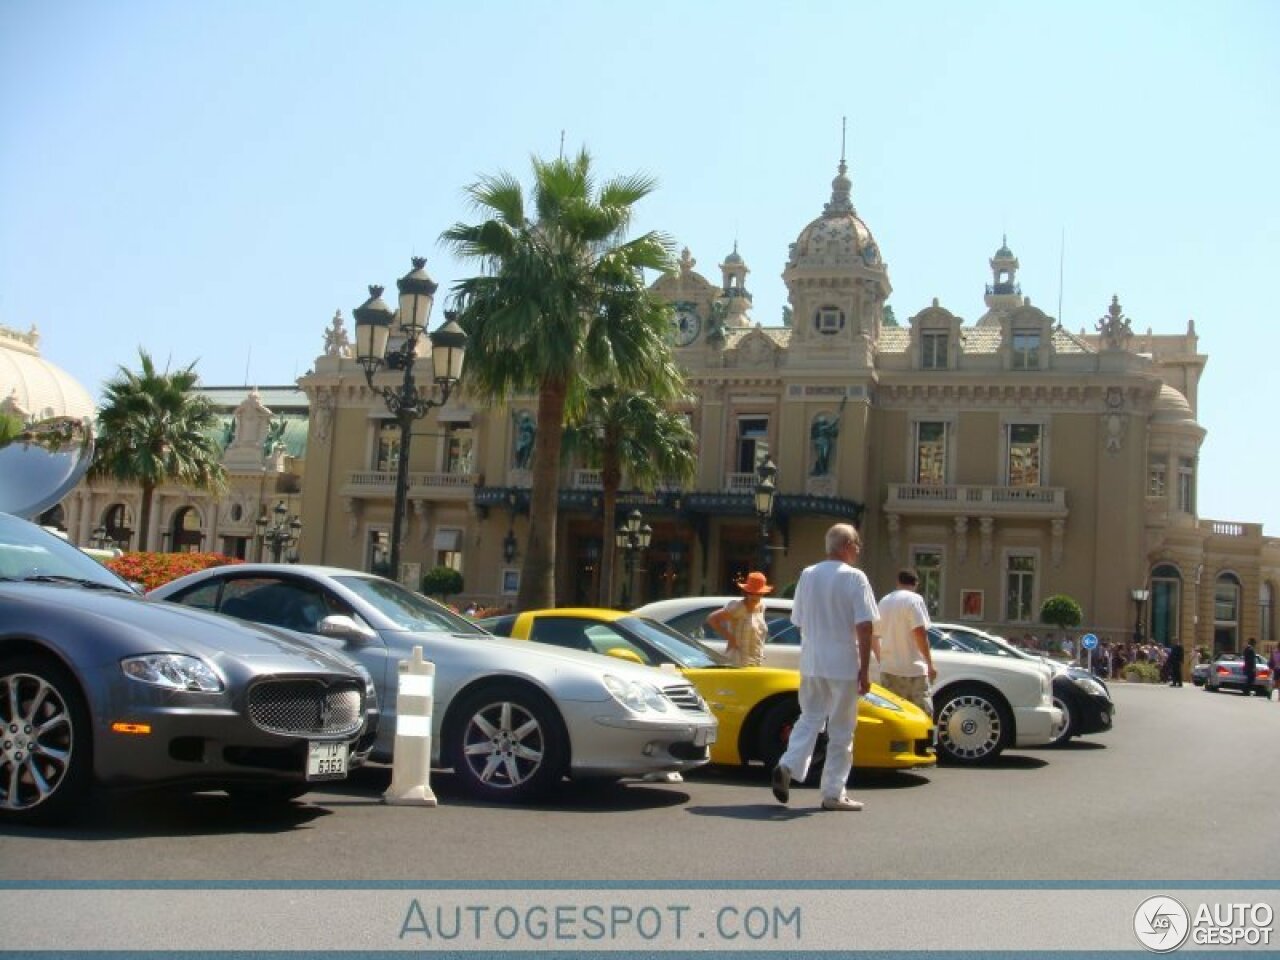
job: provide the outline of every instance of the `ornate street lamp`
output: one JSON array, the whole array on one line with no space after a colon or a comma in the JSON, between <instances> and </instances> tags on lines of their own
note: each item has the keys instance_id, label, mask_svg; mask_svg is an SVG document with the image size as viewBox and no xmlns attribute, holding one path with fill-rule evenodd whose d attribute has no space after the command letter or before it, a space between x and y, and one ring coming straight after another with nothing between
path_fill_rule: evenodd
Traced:
<instances>
[{"instance_id":1,"label":"ornate street lamp","mask_svg":"<svg viewBox=\"0 0 1280 960\"><path fill-rule=\"evenodd\" d=\"M390 559L393 578L399 580L402 531L408 488L408 469L412 425L432 408L445 405L461 376L467 338L452 313L446 313L446 323L427 337L431 345L433 379L429 395L420 394L415 378L415 367L420 339L425 332L438 286L425 271L425 258L414 257L412 271L397 282L400 309L394 314L382 300L383 286L369 286L369 300L353 311L356 329L356 359L363 369L370 389L380 396L398 423L400 438L394 494ZM389 369L403 371L401 383L396 387L374 385L374 377L384 365ZM389 347L392 321L398 317L403 343L395 348Z\"/></svg>"},{"instance_id":2,"label":"ornate street lamp","mask_svg":"<svg viewBox=\"0 0 1280 960\"><path fill-rule=\"evenodd\" d=\"M1131 597L1135 603L1136 613L1133 640L1135 646L1143 644L1144 635L1142 615L1144 606L1148 599L1150 594L1148 590L1144 588L1131 589Z\"/></svg>"},{"instance_id":3,"label":"ornate street lamp","mask_svg":"<svg viewBox=\"0 0 1280 960\"><path fill-rule=\"evenodd\" d=\"M770 527L773 514L776 494L775 479L778 470L770 458L766 456L757 467L757 483L754 490L754 504L755 512L760 521L760 570L766 574L770 573L771 559L769 544Z\"/></svg>"},{"instance_id":4,"label":"ornate street lamp","mask_svg":"<svg viewBox=\"0 0 1280 960\"><path fill-rule=\"evenodd\" d=\"M290 551L289 562L295 562L296 556L293 551L297 544L302 527L302 522L296 514L290 519L285 502L281 499L273 510L274 520L269 518L264 510L257 519L255 525L262 541L263 549L270 549L272 556L272 562L280 563L286 549Z\"/></svg>"},{"instance_id":5,"label":"ornate street lamp","mask_svg":"<svg viewBox=\"0 0 1280 960\"><path fill-rule=\"evenodd\" d=\"M624 610L630 607L630 589L634 574L636 556L650 546L653 531L650 525L645 523L640 511L637 507L629 513L626 520L615 532L615 546L623 553L625 562L624 575L620 605Z\"/></svg>"},{"instance_id":6,"label":"ornate street lamp","mask_svg":"<svg viewBox=\"0 0 1280 960\"><path fill-rule=\"evenodd\" d=\"M518 543L514 533L514 518L518 504L518 493L513 489L507 489L506 498L509 514L509 528L502 542L502 548L504 561L509 564L515 560L518 547Z\"/></svg>"}]
</instances>

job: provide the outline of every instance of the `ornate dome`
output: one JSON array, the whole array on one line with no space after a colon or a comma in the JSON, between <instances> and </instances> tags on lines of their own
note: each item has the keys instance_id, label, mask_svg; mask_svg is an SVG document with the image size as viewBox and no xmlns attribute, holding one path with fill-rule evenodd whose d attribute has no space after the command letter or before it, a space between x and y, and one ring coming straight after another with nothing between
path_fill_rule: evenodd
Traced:
<instances>
[{"instance_id":1,"label":"ornate dome","mask_svg":"<svg viewBox=\"0 0 1280 960\"><path fill-rule=\"evenodd\" d=\"M1189 403L1182 393L1167 384L1163 384L1153 406L1153 420L1164 422L1195 422L1195 416Z\"/></svg>"},{"instance_id":2,"label":"ornate dome","mask_svg":"<svg viewBox=\"0 0 1280 960\"><path fill-rule=\"evenodd\" d=\"M825 205L823 214L805 227L790 248L788 267L814 267L825 268L847 266L858 264L871 266L880 264L879 250L868 227L857 215L851 200L851 182L847 175L847 165L842 159L837 176L832 180L832 200Z\"/></svg>"},{"instance_id":3,"label":"ornate dome","mask_svg":"<svg viewBox=\"0 0 1280 960\"><path fill-rule=\"evenodd\" d=\"M38 349L38 334L34 331L26 335L0 326L0 405L22 415L28 420L44 420L56 417L94 418L95 404L91 396L75 379L55 365L41 358Z\"/></svg>"}]
</instances>

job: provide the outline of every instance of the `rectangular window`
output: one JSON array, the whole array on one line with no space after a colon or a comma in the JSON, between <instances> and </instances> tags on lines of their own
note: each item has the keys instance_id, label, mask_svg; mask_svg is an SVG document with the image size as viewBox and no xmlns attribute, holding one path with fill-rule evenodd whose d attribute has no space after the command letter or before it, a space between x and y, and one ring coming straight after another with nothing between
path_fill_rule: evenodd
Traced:
<instances>
[{"instance_id":1,"label":"rectangular window","mask_svg":"<svg viewBox=\"0 0 1280 960\"><path fill-rule=\"evenodd\" d=\"M1195 506L1195 461L1191 458L1179 458L1178 475L1178 509L1182 512L1194 515L1196 511Z\"/></svg>"},{"instance_id":2,"label":"rectangular window","mask_svg":"<svg viewBox=\"0 0 1280 960\"><path fill-rule=\"evenodd\" d=\"M1040 486L1041 480L1042 427L1037 424L1010 424L1007 429L1008 464L1007 462L1008 486L1013 487Z\"/></svg>"},{"instance_id":3,"label":"rectangular window","mask_svg":"<svg viewBox=\"0 0 1280 960\"><path fill-rule=\"evenodd\" d=\"M1234 624L1238 619L1238 611L1239 589L1237 585L1225 580L1219 580L1215 587L1215 596L1214 617L1216 622Z\"/></svg>"},{"instance_id":4,"label":"rectangular window","mask_svg":"<svg viewBox=\"0 0 1280 960\"><path fill-rule=\"evenodd\" d=\"M1006 560L1006 619L1011 622L1032 622L1034 614L1035 579L1036 573L1036 556L1028 554L1009 554Z\"/></svg>"},{"instance_id":5,"label":"rectangular window","mask_svg":"<svg viewBox=\"0 0 1280 960\"><path fill-rule=\"evenodd\" d=\"M1148 470L1148 496L1154 498L1164 498L1166 495L1167 483L1165 462L1161 460L1150 460Z\"/></svg>"},{"instance_id":6,"label":"rectangular window","mask_svg":"<svg viewBox=\"0 0 1280 960\"><path fill-rule=\"evenodd\" d=\"M448 426L446 436L445 473L468 475L473 473L473 435L470 426L460 427Z\"/></svg>"},{"instance_id":7,"label":"rectangular window","mask_svg":"<svg viewBox=\"0 0 1280 960\"><path fill-rule=\"evenodd\" d=\"M946 369L948 365L948 342L949 338L947 332L931 332L921 334L921 365L923 369Z\"/></svg>"},{"instance_id":8,"label":"rectangular window","mask_svg":"<svg viewBox=\"0 0 1280 960\"><path fill-rule=\"evenodd\" d=\"M912 564L919 578L918 591L924 600L931 619L940 617L940 598L942 594L941 576L942 572L942 554L939 549L930 547L913 548L912 555Z\"/></svg>"},{"instance_id":9,"label":"rectangular window","mask_svg":"<svg viewBox=\"0 0 1280 960\"><path fill-rule=\"evenodd\" d=\"M367 569L372 573L383 576L391 576L390 565L390 532L386 529L371 529L368 534L367 553Z\"/></svg>"},{"instance_id":10,"label":"rectangular window","mask_svg":"<svg viewBox=\"0 0 1280 960\"><path fill-rule=\"evenodd\" d=\"M943 422L917 422L916 427L916 450L914 475L914 482L923 485L940 486L946 484L947 440L947 424Z\"/></svg>"},{"instance_id":11,"label":"rectangular window","mask_svg":"<svg viewBox=\"0 0 1280 960\"><path fill-rule=\"evenodd\" d=\"M1019 370L1034 370L1040 368L1039 358L1041 337L1039 330L1015 330L1012 334L1012 369Z\"/></svg>"},{"instance_id":12,"label":"rectangular window","mask_svg":"<svg viewBox=\"0 0 1280 960\"><path fill-rule=\"evenodd\" d=\"M759 458L768 452L768 418L749 417L738 419L737 463L736 468L737 473L751 473L755 471Z\"/></svg>"},{"instance_id":13,"label":"rectangular window","mask_svg":"<svg viewBox=\"0 0 1280 960\"><path fill-rule=\"evenodd\" d=\"M378 427L377 444L374 467L379 472L395 472L398 468L400 448L400 427L395 421L382 421Z\"/></svg>"}]
</instances>

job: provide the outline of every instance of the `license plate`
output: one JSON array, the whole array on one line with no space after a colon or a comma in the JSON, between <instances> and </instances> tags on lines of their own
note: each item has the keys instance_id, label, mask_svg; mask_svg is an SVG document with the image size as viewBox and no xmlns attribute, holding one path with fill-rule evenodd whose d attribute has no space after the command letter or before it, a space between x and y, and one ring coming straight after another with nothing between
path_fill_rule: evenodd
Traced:
<instances>
[{"instance_id":1,"label":"license plate","mask_svg":"<svg viewBox=\"0 0 1280 960\"><path fill-rule=\"evenodd\" d=\"M344 779L348 773L348 744L329 742L310 742L306 770L306 780L316 780Z\"/></svg>"},{"instance_id":2,"label":"license plate","mask_svg":"<svg viewBox=\"0 0 1280 960\"><path fill-rule=\"evenodd\" d=\"M695 731L694 746L705 746L716 742L717 728L702 728Z\"/></svg>"}]
</instances>

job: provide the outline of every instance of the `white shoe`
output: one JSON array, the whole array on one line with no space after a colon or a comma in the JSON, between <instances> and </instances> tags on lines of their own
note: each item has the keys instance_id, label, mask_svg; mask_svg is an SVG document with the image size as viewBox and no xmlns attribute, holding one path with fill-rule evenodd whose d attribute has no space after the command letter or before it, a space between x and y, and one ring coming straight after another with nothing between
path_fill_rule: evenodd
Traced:
<instances>
[{"instance_id":1,"label":"white shoe","mask_svg":"<svg viewBox=\"0 0 1280 960\"><path fill-rule=\"evenodd\" d=\"M861 811L864 807L863 802L852 799L846 795L834 798L823 798L821 806L823 810L840 811Z\"/></svg>"},{"instance_id":2,"label":"white shoe","mask_svg":"<svg viewBox=\"0 0 1280 960\"><path fill-rule=\"evenodd\" d=\"M672 771L674 772L657 772L646 774L643 779L649 782L678 783L684 782L681 773Z\"/></svg>"}]
</instances>

